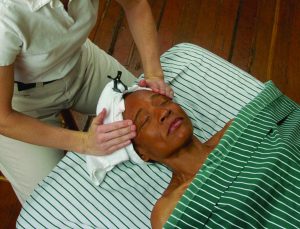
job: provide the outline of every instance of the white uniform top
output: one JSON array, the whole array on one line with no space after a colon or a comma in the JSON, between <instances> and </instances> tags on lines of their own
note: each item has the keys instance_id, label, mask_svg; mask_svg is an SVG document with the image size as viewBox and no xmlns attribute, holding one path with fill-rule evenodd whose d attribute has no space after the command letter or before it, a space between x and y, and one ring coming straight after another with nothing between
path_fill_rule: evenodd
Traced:
<instances>
[{"instance_id":1,"label":"white uniform top","mask_svg":"<svg viewBox=\"0 0 300 229\"><path fill-rule=\"evenodd\" d=\"M15 73L14 77L15 81L26 83L41 82L46 82L64 77L74 66L80 57L81 49L96 21L99 1L97 0L70 0L68 11L65 11L63 4L58 0L0 0L0 66L6 66L15 63L14 67Z\"/></svg>"}]
</instances>

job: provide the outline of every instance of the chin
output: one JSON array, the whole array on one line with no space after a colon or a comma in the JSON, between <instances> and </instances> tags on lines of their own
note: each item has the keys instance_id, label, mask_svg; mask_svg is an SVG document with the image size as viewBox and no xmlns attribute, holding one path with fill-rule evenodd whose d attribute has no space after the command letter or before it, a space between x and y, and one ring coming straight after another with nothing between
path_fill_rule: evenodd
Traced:
<instances>
[{"instance_id":1,"label":"chin","mask_svg":"<svg viewBox=\"0 0 300 229\"><path fill-rule=\"evenodd\" d=\"M184 147L192 142L193 138L193 129L190 125L190 127L178 130L178 132L174 134L174 137L173 142L172 140L175 150L177 150Z\"/></svg>"}]
</instances>

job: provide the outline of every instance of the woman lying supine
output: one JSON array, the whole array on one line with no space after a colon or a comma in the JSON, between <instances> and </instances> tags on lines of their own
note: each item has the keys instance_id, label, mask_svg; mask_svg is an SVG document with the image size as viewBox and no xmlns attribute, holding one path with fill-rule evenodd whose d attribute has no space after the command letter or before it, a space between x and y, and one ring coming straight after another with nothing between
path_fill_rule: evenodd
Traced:
<instances>
[{"instance_id":1,"label":"woman lying supine","mask_svg":"<svg viewBox=\"0 0 300 229\"><path fill-rule=\"evenodd\" d=\"M133 140L134 148L144 161L154 161L167 165L173 172L171 182L161 197L154 206L151 217L152 228L200 228L206 226L211 228L220 227L227 228L231 227L252 228L266 227L275 228L299 228L300 222L300 106L285 96L276 88L272 82L267 82L263 91L241 110L234 120L229 122L217 133L206 142L202 144L193 134L193 129L190 119L180 107L167 97L148 91L137 91L125 96L125 107L124 118L133 120L137 129L137 135Z\"/></svg>"},{"instance_id":2,"label":"woman lying supine","mask_svg":"<svg viewBox=\"0 0 300 229\"><path fill-rule=\"evenodd\" d=\"M178 104L174 103L170 98L150 91L140 90L125 96L125 107L127 108L123 114L124 119L131 119L135 123L137 130L137 136L134 138L133 143L135 149L141 158L145 161L155 161L167 165L173 172L172 178L170 184L161 197L156 203L152 212L151 219L152 228L161 228L172 212L176 204L194 177L209 154L216 146L231 122L228 122L224 128L217 133L205 143L201 143L193 134L193 127L191 121L187 115Z\"/></svg>"}]
</instances>

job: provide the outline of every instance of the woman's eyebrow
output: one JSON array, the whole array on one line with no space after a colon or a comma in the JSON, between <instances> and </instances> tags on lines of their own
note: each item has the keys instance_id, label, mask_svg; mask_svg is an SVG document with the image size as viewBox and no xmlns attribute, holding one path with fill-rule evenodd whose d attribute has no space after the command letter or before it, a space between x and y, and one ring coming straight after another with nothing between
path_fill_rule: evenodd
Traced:
<instances>
[{"instance_id":1,"label":"woman's eyebrow","mask_svg":"<svg viewBox=\"0 0 300 229\"><path fill-rule=\"evenodd\" d=\"M158 93L154 93L156 94L152 94L150 97L150 100L152 105L155 105L155 102L157 98L160 98L165 96Z\"/></svg>"},{"instance_id":2,"label":"woman's eyebrow","mask_svg":"<svg viewBox=\"0 0 300 229\"><path fill-rule=\"evenodd\" d=\"M151 101L156 98L159 97L164 96L158 93L154 93L156 94L152 94L150 97L150 99Z\"/></svg>"}]
</instances>

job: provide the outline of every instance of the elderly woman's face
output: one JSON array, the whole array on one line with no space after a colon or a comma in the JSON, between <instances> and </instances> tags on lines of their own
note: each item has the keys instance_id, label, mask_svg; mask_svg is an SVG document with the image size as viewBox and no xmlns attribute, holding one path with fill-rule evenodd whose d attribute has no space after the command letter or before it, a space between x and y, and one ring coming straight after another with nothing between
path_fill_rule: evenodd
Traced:
<instances>
[{"instance_id":1,"label":"elderly woman's face","mask_svg":"<svg viewBox=\"0 0 300 229\"><path fill-rule=\"evenodd\" d=\"M160 161L171 156L178 150L183 147L192 139L193 133L193 128L190 120L186 114L179 105L174 103L168 97L149 91L144 90L140 91L137 91L128 95L125 99L125 111L123 115L125 119L132 119L137 129L137 135L133 141L135 148L144 160L151 160Z\"/></svg>"}]
</instances>

